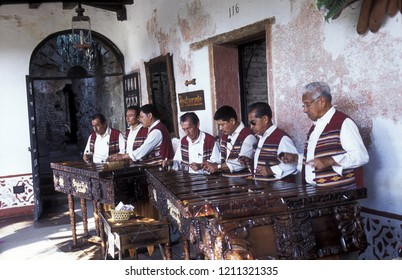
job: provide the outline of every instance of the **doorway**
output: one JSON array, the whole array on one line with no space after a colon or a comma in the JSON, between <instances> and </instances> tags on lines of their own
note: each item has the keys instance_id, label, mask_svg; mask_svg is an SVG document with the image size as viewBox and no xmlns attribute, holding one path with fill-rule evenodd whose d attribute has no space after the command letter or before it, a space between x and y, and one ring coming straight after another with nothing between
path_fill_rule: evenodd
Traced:
<instances>
[{"instance_id":1,"label":"doorway","mask_svg":"<svg viewBox=\"0 0 402 280\"><path fill-rule=\"evenodd\" d=\"M246 124L248 112L247 110L248 106L256 102L268 102L267 66L266 55L266 41L264 37L263 39L248 42L238 46L239 54L239 65L240 87L241 113L242 118Z\"/></svg>"},{"instance_id":2,"label":"doorway","mask_svg":"<svg viewBox=\"0 0 402 280\"><path fill-rule=\"evenodd\" d=\"M64 30L50 35L41 42L32 53L27 81L29 123L31 134L31 148L33 186L35 199L34 218L36 222L48 204L55 202L54 195L59 194L54 191L52 171L50 167L50 162L66 161L81 161L82 153L89 135L92 131L91 122L91 116L96 113L103 113L108 121L108 125L123 131L125 130L125 120L123 86L122 78L124 73L124 60L123 56L116 46L107 38L96 32L92 32L93 43L91 49L82 53L71 45L69 39L70 30Z\"/></svg>"}]
</instances>

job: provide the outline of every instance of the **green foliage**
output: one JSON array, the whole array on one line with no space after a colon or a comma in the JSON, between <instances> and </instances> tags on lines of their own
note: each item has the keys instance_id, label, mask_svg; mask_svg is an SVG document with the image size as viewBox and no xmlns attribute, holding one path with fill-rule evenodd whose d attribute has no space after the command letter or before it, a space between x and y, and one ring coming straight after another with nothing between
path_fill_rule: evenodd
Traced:
<instances>
[{"instance_id":1,"label":"green foliage","mask_svg":"<svg viewBox=\"0 0 402 280\"><path fill-rule=\"evenodd\" d=\"M325 18L325 19L327 22L336 15L339 15L345 7L347 0L317 0L317 7L320 11L321 10L325 9L327 12Z\"/></svg>"}]
</instances>

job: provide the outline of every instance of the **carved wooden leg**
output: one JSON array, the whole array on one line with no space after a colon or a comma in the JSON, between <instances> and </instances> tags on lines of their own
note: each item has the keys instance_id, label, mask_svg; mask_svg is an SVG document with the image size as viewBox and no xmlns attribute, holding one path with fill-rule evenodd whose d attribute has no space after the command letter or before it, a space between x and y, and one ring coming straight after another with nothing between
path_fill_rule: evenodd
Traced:
<instances>
[{"instance_id":1,"label":"carved wooden leg","mask_svg":"<svg viewBox=\"0 0 402 280\"><path fill-rule=\"evenodd\" d=\"M87 211L87 207L86 200L84 198L80 198L80 203L82 214L83 224L84 232L83 236L86 237L88 237L89 236L88 225Z\"/></svg>"},{"instance_id":2,"label":"carved wooden leg","mask_svg":"<svg viewBox=\"0 0 402 280\"><path fill-rule=\"evenodd\" d=\"M106 257L105 258L106 260L107 255L106 238L104 228L103 221L101 220L99 221L100 231L101 244L102 250L102 256Z\"/></svg>"},{"instance_id":3,"label":"carved wooden leg","mask_svg":"<svg viewBox=\"0 0 402 280\"><path fill-rule=\"evenodd\" d=\"M165 252L166 260L172 260L172 250L170 242L169 242L165 244Z\"/></svg>"},{"instance_id":4,"label":"carved wooden leg","mask_svg":"<svg viewBox=\"0 0 402 280\"><path fill-rule=\"evenodd\" d=\"M72 233L72 237L73 245L77 245L77 238L76 227L76 223L74 207L74 203L73 196L70 194L68 194L68 202L70 218L70 222Z\"/></svg>"},{"instance_id":5,"label":"carved wooden leg","mask_svg":"<svg viewBox=\"0 0 402 280\"><path fill-rule=\"evenodd\" d=\"M185 260L190 260L190 256L189 241L186 237L183 237L183 247L184 251L183 252L183 256Z\"/></svg>"},{"instance_id":6,"label":"carved wooden leg","mask_svg":"<svg viewBox=\"0 0 402 280\"><path fill-rule=\"evenodd\" d=\"M93 200L94 217L96 232L97 236L100 236L100 224L99 213L100 205L99 201Z\"/></svg>"}]
</instances>

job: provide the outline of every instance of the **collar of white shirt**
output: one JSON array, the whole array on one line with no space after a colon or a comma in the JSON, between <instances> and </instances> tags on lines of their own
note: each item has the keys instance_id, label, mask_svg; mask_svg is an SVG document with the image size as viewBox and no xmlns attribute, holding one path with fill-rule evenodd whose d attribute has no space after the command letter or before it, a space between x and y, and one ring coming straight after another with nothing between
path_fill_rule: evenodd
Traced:
<instances>
[{"instance_id":1,"label":"collar of white shirt","mask_svg":"<svg viewBox=\"0 0 402 280\"><path fill-rule=\"evenodd\" d=\"M130 130L133 131L139 130L142 126L142 123L138 123L136 127L133 129L130 125Z\"/></svg>"},{"instance_id":2,"label":"collar of white shirt","mask_svg":"<svg viewBox=\"0 0 402 280\"><path fill-rule=\"evenodd\" d=\"M328 124L335 113L335 111L336 111L334 107L331 107L324 115L315 122L314 123L315 125L320 124L320 123L325 125Z\"/></svg>"},{"instance_id":3,"label":"collar of white shirt","mask_svg":"<svg viewBox=\"0 0 402 280\"><path fill-rule=\"evenodd\" d=\"M239 125L236 129L231 135L228 135L228 139L237 139L237 138L241 131L245 126L244 125L241 121Z\"/></svg>"},{"instance_id":4,"label":"collar of white shirt","mask_svg":"<svg viewBox=\"0 0 402 280\"><path fill-rule=\"evenodd\" d=\"M194 145L199 143L199 142L204 140L205 136L204 132L200 130L199 137L193 142L187 135L187 140L190 145Z\"/></svg>"},{"instance_id":5,"label":"collar of white shirt","mask_svg":"<svg viewBox=\"0 0 402 280\"><path fill-rule=\"evenodd\" d=\"M148 129L149 132L152 128L153 128L158 124L160 123L160 120L156 120Z\"/></svg>"},{"instance_id":6,"label":"collar of white shirt","mask_svg":"<svg viewBox=\"0 0 402 280\"><path fill-rule=\"evenodd\" d=\"M103 135L99 135L103 138L106 137L106 136L111 134L111 128L109 127L107 127L105 133Z\"/></svg>"},{"instance_id":7,"label":"collar of white shirt","mask_svg":"<svg viewBox=\"0 0 402 280\"><path fill-rule=\"evenodd\" d=\"M265 139L272 134L275 129L277 128L275 124L272 125L264 132L262 136L261 135L257 135L257 137Z\"/></svg>"}]
</instances>

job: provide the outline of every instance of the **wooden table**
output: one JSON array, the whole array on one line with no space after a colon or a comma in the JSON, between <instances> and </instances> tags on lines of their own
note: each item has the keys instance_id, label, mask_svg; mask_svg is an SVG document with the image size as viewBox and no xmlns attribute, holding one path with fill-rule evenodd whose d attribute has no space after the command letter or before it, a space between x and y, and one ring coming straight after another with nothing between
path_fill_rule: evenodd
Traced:
<instances>
[{"instance_id":1,"label":"wooden table","mask_svg":"<svg viewBox=\"0 0 402 280\"><path fill-rule=\"evenodd\" d=\"M325 188L308 185L297 185L292 183L255 181L241 178L233 178L211 175L197 175L173 171L161 171L157 169L146 170L150 200L159 209L160 214L176 225L187 241L185 248L185 259L189 258L188 240L193 243L198 255L207 259L308 259L338 257L340 254L362 250L368 245L360 216L360 208L356 200L367 198L367 189L353 186L338 188Z\"/></svg>"},{"instance_id":2,"label":"wooden table","mask_svg":"<svg viewBox=\"0 0 402 280\"><path fill-rule=\"evenodd\" d=\"M148 201L148 195L146 179L143 165L126 162L118 162L99 164L80 162L59 162L50 164L53 171L54 188L57 191L67 194L72 232L73 244L77 245L76 223L73 197L79 197L83 216L84 238L89 236L88 229L86 200L92 201L94 208L94 215L97 235L100 236L100 231L99 210L105 204L114 206L121 201L125 204L132 203L138 201Z\"/></svg>"},{"instance_id":3,"label":"wooden table","mask_svg":"<svg viewBox=\"0 0 402 280\"><path fill-rule=\"evenodd\" d=\"M162 249L161 244L169 244L169 223L163 222L146 217L137 215L132 217L126 221L114 221L110 212L101 211L100 216L102 221L103 227L101 231L101 237L103 245L106 249L105 252L105 260L108 253L114 258L115 247L118 251L119 260L121 260L123 252L126 250L141 248L148 247L153 248L157 243L160 249L163 259L172 259L172 255L170 246L166 246L164 252ZM138 256L136 251L135 256ZM148 250L151 254L153 252Z\"/></svg>"}]
</instances>

